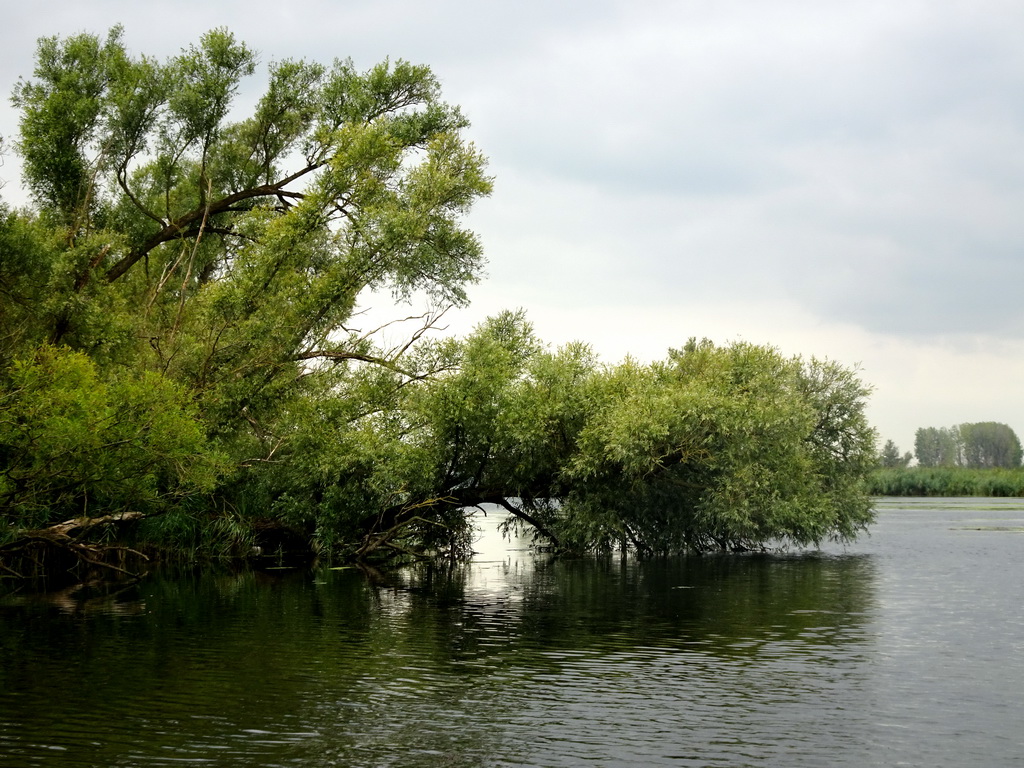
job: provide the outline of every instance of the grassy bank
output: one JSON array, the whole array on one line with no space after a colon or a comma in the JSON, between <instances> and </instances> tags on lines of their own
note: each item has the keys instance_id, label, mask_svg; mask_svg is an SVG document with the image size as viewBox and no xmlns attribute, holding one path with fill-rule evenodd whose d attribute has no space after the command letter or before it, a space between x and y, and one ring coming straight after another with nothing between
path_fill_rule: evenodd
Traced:
<instances>
[{"instance_id":1,"label":"grassy bank","mask_svg":"<svg viewBox=\"0 0 1024 768\"><path fill-rule=\"evenodd\" d=\"M957 467L940 467L934 468L913 467L913 468L877 469L868 476L869 491L872 495L887 496L945 497L960 496L1024 497L1024 468L1014 469L972 469Z\"/></svg>"}]
</instances>

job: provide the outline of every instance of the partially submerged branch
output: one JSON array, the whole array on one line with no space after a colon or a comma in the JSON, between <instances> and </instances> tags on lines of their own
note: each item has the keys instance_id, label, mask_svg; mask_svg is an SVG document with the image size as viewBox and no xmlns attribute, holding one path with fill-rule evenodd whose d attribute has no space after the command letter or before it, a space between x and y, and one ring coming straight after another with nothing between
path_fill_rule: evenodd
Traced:
<instances>
[{"instance_id":1,"label":"partially submerged branch","mask_svg":"<svg viewBox=\"0 0 1024 768\"><path fill-rule=\"evenodd\" d=\"M82 517L70 519L44 528L20 531L15 539L0 546L0 567L8 575L17 578L24 578L33 575L26 572L28 566L37 572L43 567L48 553L61 553L67 556L67 571L82 566L97 567L115 572L123 577L138 578L139 574L130 571L123 566L130 556L143 561L150 560L145 554L124 545L96 543L83 540L87 535L101 528L136 522L145 516L140 512L125 512L97 517Z\"/></svg>"},{"instance_id":2,"label":"partially submerged branch","mask_svg":"<svg viewBox=\"0 0 1024 768\"><path fill-rule=\"evenodd\" d=\"M537 533L547 538L557 550L561 547L558 537L546 526L538 519L524 510L512 504L504 497L494 497L486 500L489 502L497 504L507 511L510 515L528 524L534 528Z\"/></svg>"}]
</instances>

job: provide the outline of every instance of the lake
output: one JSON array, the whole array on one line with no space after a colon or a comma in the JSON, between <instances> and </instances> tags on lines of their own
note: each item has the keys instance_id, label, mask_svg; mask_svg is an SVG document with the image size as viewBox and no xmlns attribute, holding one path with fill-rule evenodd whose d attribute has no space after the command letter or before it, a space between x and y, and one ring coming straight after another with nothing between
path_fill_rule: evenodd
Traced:
<instances>
[{"instance_id":1,"label":"lake","mask_svg":"<svg viewBox=\"0 0 1024 768\"><path fill-rule=\"evenodd\" d=\"M560 561L494 534L495 516L487 517L474 561L455 567L417 567L390 574L368 574L355 569L158 575L121 590L95 588L39 595L12 593L0 598L0 765L25 766L814 766L1024 766L1024 532L1024 499L885 499L871 533L852 545L808 553L695 556L641 562L617 557Z\"/></svg>"}]
</instances>

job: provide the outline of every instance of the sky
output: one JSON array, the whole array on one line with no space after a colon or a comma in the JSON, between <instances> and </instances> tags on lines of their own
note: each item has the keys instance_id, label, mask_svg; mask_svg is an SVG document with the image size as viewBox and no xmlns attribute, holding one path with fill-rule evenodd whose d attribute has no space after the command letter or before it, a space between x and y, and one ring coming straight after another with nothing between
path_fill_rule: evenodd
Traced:
<instances>
[{"instance_id":1,"label":"sky","mask_svg":"<svg viewBox=\"0 0 1024 768\"><path fill-rule=\"evenodd\" d=\"M166 59L221 25L259 52L262 63L296 57L327 63L349 57L363 70L388 57L429 65L440 80L445 100L460 105L472 124L468 134L488 158L496 189L467 218L486 248L487 275L469 291L471 306L446 316L450 332L461 334L500 309L524 308L541 338L553 345L587 340L606 362L658 359L691 337L772 345L788 355L828 358L856 368L873 390L867 412L880 437L912 452L916 428L980 421L1005 422L1024 435L1024 5L1014 0L857 0L605 0L501 3L472 0L193 1L53 0L7 8L0 36L0 89L9 94L20 76L31 76L37 38L122 26L131 51ZM5 200L20 204L17 158L8 153L0 170ZM15 141L18 116L6 101L0 113L0 135ZM266 72L262 67L240 96L240 106L259 97Z\"/></svg>"}]
</instances>

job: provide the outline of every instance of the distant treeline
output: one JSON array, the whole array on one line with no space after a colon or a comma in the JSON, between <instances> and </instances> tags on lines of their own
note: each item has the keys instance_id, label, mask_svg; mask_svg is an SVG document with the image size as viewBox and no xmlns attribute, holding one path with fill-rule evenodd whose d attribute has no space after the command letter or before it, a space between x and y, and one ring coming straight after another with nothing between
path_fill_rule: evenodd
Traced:
<instances>
[{"instance_id":1,"label":"distant treeline","mask_svg":"<svg viewBox=\"0 0 1024 768\"><path fill-rule=\"evenodd\" d=\"M907 452L901 455L899 449L892 440L888 440L879 453L878 461L879 467L891 469L907 468L916 457L918 467L927 468L1012 469L1020 467L1024 453L1020 440L1012 428L1005 424L996 422L962 423L949 428L919 428L916 433L914 454Z\"/></svg>"},{"instance_id":2,"label":"distant treeline","mask_svg":"<svg viewBox=\"0 0 1024 768\"><path fill-rule=\"evenodd\" d=\"M905 468L880 468L871 473L868 479L869 493L876 496L948 497L961 496L1024 497L1024 468L1006 469L977 469L962 467L918 467Z\"/></svg>"}]
</instances>

